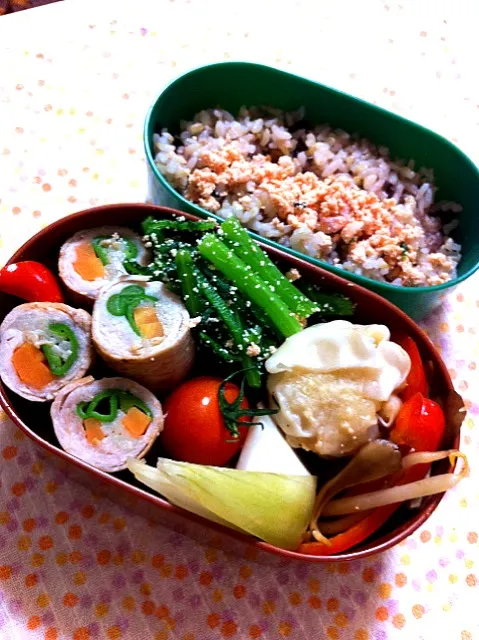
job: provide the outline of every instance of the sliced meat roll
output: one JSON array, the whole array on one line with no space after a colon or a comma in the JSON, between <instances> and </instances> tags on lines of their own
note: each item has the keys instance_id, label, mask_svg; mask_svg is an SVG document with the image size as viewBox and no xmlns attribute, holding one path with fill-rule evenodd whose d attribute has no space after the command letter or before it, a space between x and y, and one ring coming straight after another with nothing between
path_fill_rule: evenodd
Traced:
<instances>
[{"instance_id":1,"label":"sliced meat roll","mask_svg":"<svg viewBox=\"0 0 479 640\"><path fill-rule=\"evenodd\" d=\"M150 282L147 278L139 276L130 276L119 278L104 287L96 300L93 311L92 336L96 349L108 365L121 374L138 381L155 392L165 392L177 385L187 374L193 364L195 348L190 329L190 317L185 307L179 298L167 290L162 282Z\"/></svg>"},{"instance_id":2,"label":"sliced meat roll","mask_svg":"<svg viewBox=\"0 0 479 640\"><path fill-rule=\"evenodd\" d=\"M91 340L91 317L86 311L58 303L35 302L23 304L16 307L6 316L0 327L0 374L4 384L17 394L31 401L51 401L64 385L84 376L91 364L93 356L93 350Z\"/></svg>"},{"instance_id":3,"label":"sliced meat roll","mask_svg":"<svg viewBox=\"0 0 479 640\"><path fill-rule=\"evenodd\" d=\"M140 459L146 454L163 428L164 419L161 404L150 391L133 381L125 378L115 377L96 380L90 376L66 385L57 396L51 407L51 416L54 430L60 444L64 450L91 465L106 472L115 472L126 468L127 459L131 457Z\"/></svg>"},{"instance_id":4,"label":"sliced meat roll","mask_svg":"<svg viewBox=\"0 0 479 640\"><path fill-rule=\"evenodd\" d=\"M100 290L105 284L119 276L127 273L124 265L125 261L133 261L144 267L149 262L149 254L143 245L138 234L127 228L121 227L105 226L79 232L64 243L60 251L58 266L60 275L65 285L70 291L76 301L85 303L94 301Z\"/></svg>"}]
</instances>

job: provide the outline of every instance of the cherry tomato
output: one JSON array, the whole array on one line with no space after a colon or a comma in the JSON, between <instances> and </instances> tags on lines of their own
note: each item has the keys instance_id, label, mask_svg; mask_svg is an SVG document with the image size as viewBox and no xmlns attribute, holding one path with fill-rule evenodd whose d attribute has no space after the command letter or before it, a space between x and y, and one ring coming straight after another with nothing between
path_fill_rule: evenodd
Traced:
<instances>
[{"instance_id":1,"label":"cherry tomato","mask_svg":"<svg viewBox=\"0 0 479 640\"><path fill-rule=\"evenodd\" d=\"M397 337L396 341L409 355L411 362L411 369L406 380L406 386L401 395L402 399L405 401L412 397L415 393L419 392L426 397L428 396L428 385L426 376L422 361L417 345L411 337L406 335L401 335Z\"/></svg>"},{"instance_id":2,"label":"cherry tomato","mask_svg":"<svg viewBox=\"0 0 479 640\"><path fill-rule=\"evenodd\" d=\"M397 416L390 434L390 439L398 445L406 445L417 451L437 451L441 443L445 429L445 420L442 408L435 402L425 397L418 392L403 404Z\"/></svg>"},{"instance_id":3,"label":"cherry tomato","mask_svg":"<svg viewBox=\"0 0 479 640\"><path fill-rule=\"evenodd\" d=\"M35 261L24 261L5 266L0 272L0 291L21 298L30 302L63 302L64 300L57 277L43 264Z\"/></svg>"},{"instance_id":4,"label":"cherry tomato","mask_svg":"<svg viewBox=\"0 0 479 640\"><path fill-rule=\"evenodd\" d=\"M218 390L222 382L221 379L210 377L199 377L182 384L166 399L165 410L166 415L164 429L161 435L162 443L166 451L172 458L186 462L217 466L223 466L241 449L247 434L248 427L239 427L239 437L234 437L226 427L220 409L218 399ZM228 402L232 402L239 396L239 388L232 383L227 383L225 389L225 397ZM249 407L245 398L240 406L245 409Z\"/></svg>"}]
</instances>

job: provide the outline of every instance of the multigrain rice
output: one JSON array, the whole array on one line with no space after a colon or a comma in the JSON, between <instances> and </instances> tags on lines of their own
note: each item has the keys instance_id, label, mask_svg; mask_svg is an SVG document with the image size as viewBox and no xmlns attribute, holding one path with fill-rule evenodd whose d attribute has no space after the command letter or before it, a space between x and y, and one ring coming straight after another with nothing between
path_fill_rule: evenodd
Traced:
<instances>
[{"instance_id":1,"label":"multigrain rice","mask_svg":"<svg viewBox=\"0 0 479 640\"><path fill-rule=\"evenodd\" d=\"M154 137L156 166L171 185L189 200L203 208L224 218L235 216L247 228L288 247L351 272L396 285L413 286L437 285L455 278L461 247L448 235L457 223L450 217L462 209L455 203L434 204L435 189L432 170L422 168L415 171L414 162L392 161L385 147L377 147L366 140L326 125L312 126L305 122L303 109L288 114L277 109L241 108L237 118L220 108L201 111L189 122L182 122L179 136L175 137L165 129ZM436 215L439 211L448 218L447 225Z\"/></svg>"}]
</instances>

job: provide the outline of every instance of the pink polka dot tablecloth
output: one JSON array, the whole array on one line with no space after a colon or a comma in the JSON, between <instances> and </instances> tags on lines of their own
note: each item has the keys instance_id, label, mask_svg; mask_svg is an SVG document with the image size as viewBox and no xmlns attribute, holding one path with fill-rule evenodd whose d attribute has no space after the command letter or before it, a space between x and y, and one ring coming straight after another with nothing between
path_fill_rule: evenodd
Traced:
<instances>
[{"instance_id":1,"label":"pink polka dot tablecloth","mask_svg":"<svg viewBox=\"0 0 479 640\"><path fill-rule=\"evenodd\" d=\"M154 523L83 487L51 464L3 414L0 425L0 639L214 640L223 638L316 640L479 639L478 613L479 539L478 430L479 280L477 276L459 287L424 325L446 360L458 391L464 396L469 411L462 430L462 448L472 463L472 475L447 496L430 519L415 535L385 554L360 562L312 566L281 561L268 562L245 549L231 550L208 531L192 540L190 529ZM0 18L0 264L32 234L59 217L96 204L146 199L146 171L142 145L142 121L151 100L172 77L203 63L233 59L259 61L306 75L391 109L435 129L463 148L474 161L479 162L479 109L477 3L472 1L442 2L423 0L343 2L293 0L280 9L280 2L246 0L233 5L209 0L138 0L134 3L70 1Z\"/></svg>"}]
</instances>

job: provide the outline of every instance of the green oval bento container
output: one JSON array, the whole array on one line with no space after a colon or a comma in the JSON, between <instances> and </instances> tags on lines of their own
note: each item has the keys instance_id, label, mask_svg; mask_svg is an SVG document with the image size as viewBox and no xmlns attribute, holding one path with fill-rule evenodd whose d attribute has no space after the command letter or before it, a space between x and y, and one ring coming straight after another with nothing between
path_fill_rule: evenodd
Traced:
<instances>
[{"instance_id":1,"label":"green oval bento container","mask_svg":"<svg viewBox=\"0 0 479 640\"><path fill-rule=\"evenodd\" d=\"M202 109L221 107L233 113L237 112L241 106L266 105L288 111L303 106L308 120L318 124L325 123L365 137L376 144L388 147L393 158L415 159L416 166L433 168L438 191L435 199L456 202L462 205L463 210L458 216L459 224L453 236L462 246L463 256L458 268L458 278L437 286L413 288L391 285L349 272L320 260L312 258L251 232L252 236L368 288L388 299L416 320L421 319L440 303L445 293L470 276L479 268L479 170L458 148L441 136L417 124L349 95L301 77L258 64L235 62L227 62L201 67L178 78L163 90L150 108L145 121L144 140L149 176L149 196L153 203L174 208L200 216L222 219L187 200L172 187L159 172L154 163L153 134L166 127L171 132L178 131L181 119L187 120Z\"/></svg>"}]
</instances>

